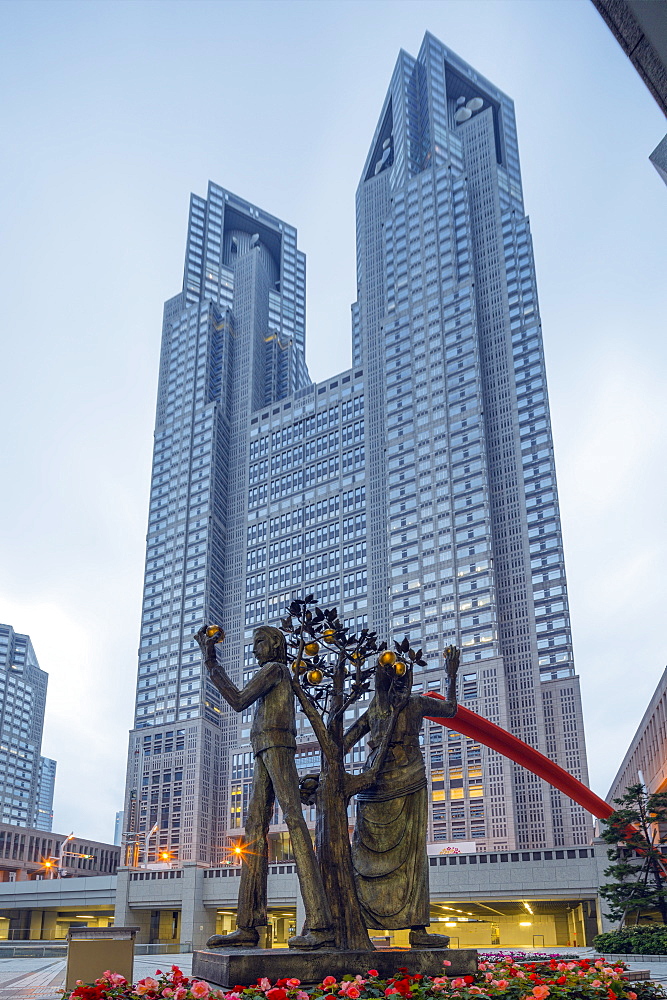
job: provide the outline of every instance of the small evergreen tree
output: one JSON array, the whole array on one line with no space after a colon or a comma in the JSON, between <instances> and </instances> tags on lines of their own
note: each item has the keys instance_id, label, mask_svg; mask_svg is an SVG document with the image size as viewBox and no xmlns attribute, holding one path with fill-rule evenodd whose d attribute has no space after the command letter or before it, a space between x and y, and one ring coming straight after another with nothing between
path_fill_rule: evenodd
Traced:
<instances>
[{"instance_id":1,"label":"small evergreen tree","mask_svg":"<svg viewBox=\"0 0 667 1000\"><path fill-rule=\"evenodd\" d=\"M667 793L647 794L642 783L628 787L622 797L613 801L618 807L604 823L602 838L613 847L607 853L612 863L603 874L612 881L601 886L600 894L609 904L608 918L622 921L633 912L638 923L641 912L659 911L663 923L667 925L667 865L660 846L667 841L667 835L661 833L660 826L667 823Z\"/></svg>"}]
</instances>

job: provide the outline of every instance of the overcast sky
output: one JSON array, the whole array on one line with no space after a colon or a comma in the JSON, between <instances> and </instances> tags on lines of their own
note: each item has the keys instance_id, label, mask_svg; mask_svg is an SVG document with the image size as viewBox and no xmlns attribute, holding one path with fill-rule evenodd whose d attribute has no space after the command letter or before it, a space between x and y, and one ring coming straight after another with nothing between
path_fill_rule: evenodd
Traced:
<instances>
[{"instance_id":1,"label":"overcast sky","mask_svg":"<svg viewBox=\"0 0 667 1000\"><path fill-rule=\"evenodd\" d=\"M233 2L3 2L0 6L0 283L0 372L0 620L31 636L41 665L50 675L43 753L58 759L54 829L110 841L116 810L122 807L128 729L132 720L162 303L180 290L189 192L205 193L209 178L295 225L308 260L308 359L313 379L327 378L350 364L349 304L354 298L354 192L400 46L415 55L427 29L515 99L525 199L533 231L556 451L576 662L582 681L592 788L604 796L667 660L665 498L667 422L665 297L667 190L646 158L666 131L665 119L589 0L508 0Z\"/></svg>"}]
</instances>

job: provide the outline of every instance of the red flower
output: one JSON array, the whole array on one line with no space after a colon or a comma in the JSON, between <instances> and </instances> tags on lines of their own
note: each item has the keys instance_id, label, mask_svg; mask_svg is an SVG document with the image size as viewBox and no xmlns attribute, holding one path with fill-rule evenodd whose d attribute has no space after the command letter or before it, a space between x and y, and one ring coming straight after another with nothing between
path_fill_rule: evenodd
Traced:
<instances>
[{"instance_id":1,"label":"red flower","mask_svg":"<svg viewBox=\"0 0 667 1000\"><path fill-rule=\"evenodd\" d=\"M555 982L559 985L564 985L567 981L566 977L564 976L560 976Z\"/></svg>"},{"instance_id":2,"label":"red flower","mask_svg":"<svg viewBox=\"0 0 667 1000\"><path fill-rule=\"evenodd\" d=\"M468 976L463 977L466 984L472 984L474 981L474 977L470 975L466 975Z\"/></svg>"},{"instance_id":3,"label":"red flower","mask_svg":"<svg viewBox=\"0 0 667 1000\"><path fill-rule=\"evenodd\" d=\"M288 983L288 978L285 978L277 980L275 986L278 987L283 987L287 985Z\"/></svg>"},{"instance_id":4,"label":"red flower","mask_svg":"<svg viewBox=\"0 0 667 1000\"><path fill-rule=\"evenodd\" d=\"M283 989L274 987L266 992L266 997L270 1000L287 1000L287 992Z\"/></svg>"},{"instance_id":5,"label":"red flower","mask_svg":"<svg viewBox=\"0 0 667 1000\"><path fill-rule=\"evenodd\" d=\"M368 975L372 977L377 977L379 973L378 974L378 970L374 969L370 969L372 970L368 970Z\"/></svg>"}]
</instances>

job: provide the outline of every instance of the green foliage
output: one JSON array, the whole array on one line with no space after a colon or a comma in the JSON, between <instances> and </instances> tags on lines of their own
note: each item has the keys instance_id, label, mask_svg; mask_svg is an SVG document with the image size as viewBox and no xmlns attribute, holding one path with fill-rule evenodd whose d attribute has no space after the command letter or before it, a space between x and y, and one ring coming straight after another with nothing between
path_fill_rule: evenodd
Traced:
<instances>
[{"instance_id":1,"label":"green foliage","mask_svg":"<svg viewBox=\"0 0 667 1000\"><path fill-rule=\"evenodd\" d=\"M658 955L667 954L667 927L663 924L649 924L643 925L627 926L619 930L598 935L594 938L593 945L596 950L604 954L653 954Z\"/></svg>"},{"instance_id":2,"label":"green foliage","mask_svg":"<svg viewBox=\"0 0 667 1000\"><path fill-rule=\"evenodd\" d=\"M611 881L600 887L600 894L609 904L608 917L622 921L633 913L638 921L640 913L659 912L663 923L667 923L667 870L661 848L667 837L660 835L659 826L667 822L667 793L648 794L640 783L627 788L624 796L613 801L619 806L604 823L603 839L613 847L607 852L612 864L603 872Z\"/></svg>"}]
</instances>

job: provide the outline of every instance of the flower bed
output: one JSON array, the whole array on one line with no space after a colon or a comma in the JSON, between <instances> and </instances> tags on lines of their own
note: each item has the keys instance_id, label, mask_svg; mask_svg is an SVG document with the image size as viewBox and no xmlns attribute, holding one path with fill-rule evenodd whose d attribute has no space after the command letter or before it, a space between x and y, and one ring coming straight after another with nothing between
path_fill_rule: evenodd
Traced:
<instances>
[{"instance_id":1,"label":"flower bed","mask_svg":"<svg viewBox=\"0 0 667 1000\"><path fill-rule=\"evenodd\" d=\"M482 1000L602 1000L656 1000L667 996L661 985L648 981L630 985L623 978L623 964L608 965L603 959L567 961L556 958L526 963L504 958L499 961L480 961L478 973L462 977L447 977L448 962L443 963L443 976L431 978L419 975L408 976L400 967L393 978L382 980L372 968L365 976L346 976L340 982L328 975L318 985L305 987L296 979L281 979L274 983L261 978L255 986L230 990L211 989L205 982L188 978L174 965L169 973L159 972L130 986L121 975L107 972L93 984L78 984L74 990L64 996L64 1000L191 1000L374 1000L386 998L393 1000Z\"/></svg>"}]
</instances>

